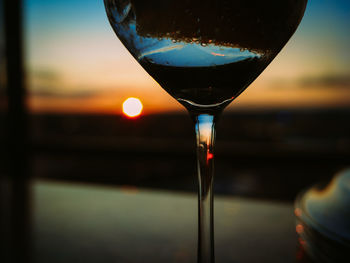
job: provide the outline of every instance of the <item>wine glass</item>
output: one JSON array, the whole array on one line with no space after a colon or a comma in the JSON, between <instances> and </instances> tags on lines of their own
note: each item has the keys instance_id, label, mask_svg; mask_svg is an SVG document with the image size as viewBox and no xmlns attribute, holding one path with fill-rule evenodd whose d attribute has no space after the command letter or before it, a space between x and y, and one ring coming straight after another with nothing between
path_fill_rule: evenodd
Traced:
<instances>
[{"instance_id":1,"label":"wine glass","mask_svg":"<svg viewBox=\"0 0 350 263\"><path fill-rule=\"evenodd\" d=\"M212 191L215 132L215 124L223 109L253 82L280 51L294 33L302 18L306 7L307 0L144 0L104 0L106 10L110 23L120 40L139 63L165 90L186 108L194 121L196 136L199 189L198 200L198 262L203 263L207 262L214 263L213 199Z\"/></svg>"}]
</instances>

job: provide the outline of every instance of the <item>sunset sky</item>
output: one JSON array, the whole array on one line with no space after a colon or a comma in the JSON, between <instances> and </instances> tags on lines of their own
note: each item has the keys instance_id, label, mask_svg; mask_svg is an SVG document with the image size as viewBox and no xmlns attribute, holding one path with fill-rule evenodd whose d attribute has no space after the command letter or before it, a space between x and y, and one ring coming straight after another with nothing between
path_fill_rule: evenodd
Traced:
<instances>
[{"instance_id":1,"label":"sunset sky","mask_svg":"<svg viewBox=\"0 0 350 263\"><path fill-rule=\"evenodd\" d=\"M139 65L124 48L110 27L104 9L103 0L26 0L25 11L26 46L28 77L30 93L29 105L32 111L40 112L68 112L121 113L122 103L127 97L139 97L144 105L144 113L151 113L183 110L182 106L167 94ZM350 0L310 0L303 20L297 32L278 56L257 80L234 102L229 106L228 110L247 108L297 108L304 107L319 108L350 107Z\"/></svg>"}]
</instances>

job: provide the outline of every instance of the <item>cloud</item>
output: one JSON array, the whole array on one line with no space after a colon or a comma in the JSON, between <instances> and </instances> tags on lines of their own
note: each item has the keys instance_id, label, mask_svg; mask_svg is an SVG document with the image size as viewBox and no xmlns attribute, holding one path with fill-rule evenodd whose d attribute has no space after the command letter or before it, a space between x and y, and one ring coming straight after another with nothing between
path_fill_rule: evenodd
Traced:
<instances>
[{"instance_id":1,"label":"cloud","mask_svg":"<svg viewBox=\"0 0 350 263\"><path fill-rule=\"evenodd\" d=\"M30 70L29 73L30 76L39 80L46 81L56 81L54 82L61 80L61 76L56 71L48 69L32 69L34 70Z\"/></svg>"},{"instance_id":2,"label":"cloud","mask_svg":"<svg viewBox=\"0 0 350 263\"><path fill-rule=\"evenodd\" d=\"M45 87L41 87L30 91L30 95L33 96L44 98L74 98L72 99L79 98L83 98L81 99L94 97L100 94L100 92L96 90L95 91L87 90L72 91L66 92L68 91L62 91L60 92L56 90L50 90L50 88Z\"/></svg>"},{"instance_id":3,"label":"cloud","mask_svg":"<svg viewBox=\"0 0 350 263\"><path fill-rule=\"evenodd\" d=\"M349 87L350 89L350 74L346 75L326 75L318 77L307 77L300 79L299 84L304 87L315 87L320 88L345 87Z\"/></svg>"},{"instance_id":4,"label":"cloud","mask_svg":"<svg viewBox=\"0 0 350 263\"><path fill-rule=\"evenodd\" d=\"M79 87L75 85L70 84L63 75L56 71L51 69L45 69L35 68L28 71L29 80L28 84L29 90L29 95L39 98L46 98L69 99L86 99L100 95L101 91L100 89L93 88L85 86Z\"/></svg>"}]
</instances>

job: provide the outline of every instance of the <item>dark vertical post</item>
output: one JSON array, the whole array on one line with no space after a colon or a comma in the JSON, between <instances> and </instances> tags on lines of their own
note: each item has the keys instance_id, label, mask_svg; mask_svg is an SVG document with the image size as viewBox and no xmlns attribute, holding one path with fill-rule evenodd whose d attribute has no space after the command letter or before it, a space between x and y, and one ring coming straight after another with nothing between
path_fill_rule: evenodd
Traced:
<instances>
[{"instance_id":1,"label":"dark vertical post","mask_svg":"<svg viewBox=\"0 0 350 263\"><path fill-rule=\"evenodd\" d=\"M4 0L5 39L6 58L8 113L7 123L8 131L8 169L10 176L10 215L11 225L10 229L11 233L11 261L14 262L31 262L30 251L30 199L28 151L28 131L25 94L25 79L23 59L22 0Z\"/></svg>"},{"instance_id":2,"label":"dark vertical post","mask_svg":"<svg viewBox=\"0 0 350 263\"><path fill-rule=\"evenodd\" d=\"M6 177L7 173L6 166L6 158L7 154L6 143L7 138L6 133L6 125L7 103L6 85L5 50L5 44L4 21L4 4L3 0L0 0L0 234L0 255L2 255L1 259L7 261L9 254L9 246L8 242L10 234L9 231L9 224L8 207L9 199L8 201L7 182Z\"/></svg>"}]
</instances>

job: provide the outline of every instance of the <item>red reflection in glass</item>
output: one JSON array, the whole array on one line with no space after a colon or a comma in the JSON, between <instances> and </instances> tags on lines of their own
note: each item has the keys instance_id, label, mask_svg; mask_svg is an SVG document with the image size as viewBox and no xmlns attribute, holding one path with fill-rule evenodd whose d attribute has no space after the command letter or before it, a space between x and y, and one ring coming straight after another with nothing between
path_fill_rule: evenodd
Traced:
<instances>
[{"instance_id":1,"label":"red reflection in glass","mask_svg":"<svg viewBox=\"0 0 350 263\"><path fill-rule=\"evenodd\" d=\"M212 158L213 160L214 155L212 153L208 153L207 156L207 161L211 160Z\"/></svg>"}]
</instances>

